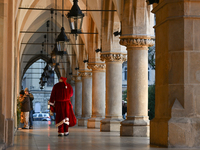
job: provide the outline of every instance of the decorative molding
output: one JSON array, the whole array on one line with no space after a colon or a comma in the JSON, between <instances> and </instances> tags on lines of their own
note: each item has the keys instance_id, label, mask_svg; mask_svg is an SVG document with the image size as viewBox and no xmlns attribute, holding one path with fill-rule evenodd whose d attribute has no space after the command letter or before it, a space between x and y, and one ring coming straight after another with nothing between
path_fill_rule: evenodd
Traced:
<instances>
[{"instance_id":1,"label":"decorative molding","mask_svg":"<svg viewBox=\"0 0 200 150\"><path fill-rule=\"evenodd\" d=\"M99 71L105 71L106 67L106 64L102 63L95 63L91 64L88 64L87 68L90 69L92 69L94 71L98 70Z\"/></svg>"},{"instance_id":2,"label":"decorative molding","mask_svg":"<svg viewBox=\"0 0 200 150\"><path fill-rule=\"evenodd\" d=\"M92 77L92 72L81 72L80 71L79 76L84 77Z\"/></svg>"},{"instance_id":3,"label":"decorative molding","mask_svg":"<svg viewBox=\"0 0 200 150\"><path fill-rule=\"evenodd\" d=\"M76 82L81 82L82 80L81 81L81 76L75 75L77 76L74 76L73 75L72 80Z\"/></svg>"},{"instance_id":4,"label":"decorative molding","mask_svg":"<svg viewBox=\"0 0 200 150\"><path fill-rule=\"evenodd\" d=\"M149 47L153 46L155 43L156 42L152 39L147 39L133 38L121 38L120 41L120 45L123 45L128 47L129 46L140 47L144 46Z\"/></svg>"},{"instance_id":5,"label":"decorative molding","mask_svg":"<svg viewBox=\"0 0 200 150\"><path fill-rule=\"evenodd\" d=\"M105 61L109 62L114 61L120 62L124 63L122 62L127 61L127 54L117 53L110 53L106 54L101 54L100 59L101 57L101 61Z\"/></svg>"}]
</instances>

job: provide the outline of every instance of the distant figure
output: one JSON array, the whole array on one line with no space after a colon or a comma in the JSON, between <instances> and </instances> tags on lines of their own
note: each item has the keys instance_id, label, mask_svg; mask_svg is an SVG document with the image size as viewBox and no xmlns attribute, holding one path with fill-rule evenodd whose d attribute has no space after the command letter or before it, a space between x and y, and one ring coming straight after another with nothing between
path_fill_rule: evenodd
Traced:
<instances>
[{"instance_id":1,"label":"distant figure","mask_svg":"<svg viewBox=\"0 0 200 150\"><path fill-rule=\"evenodd\" d=\"M23 119L24 127L23 125L22 129L29 129L29 118L30 104L30 99L28 94L27 93L26 91L25 94L21 97L20 98L21 107L21 111L23 114Z\"/></svg>"},{"instance_id":2,"label":"distant figure","mask_svg":"<svg viewBox=\"0 0 200 150\"><path fill-rule=\"evenodd\" d=\"M24 93L25 95L24 90L21 90L20 92L19 101L20 115L20 122L23 123L24 123L23 116L23 112L21 111L22 103L20 101L24 95Z\"/></svg>"},{"instance_id":3,"label":"distant figure","mask_svg":"<svg viewBox=\"0 0 200 150\"><path fill-rule=\"evenodd\" d=\"M122 102L122 113L123 119L126 119L127 108L127 104L123 99Z\"/></svg>"},{"instance_id":4,"label":"distant figure","mask_svg":"<svg viewBox=\"0 0 200 150\"><path fill-rule=\"evenodd\" d=\"M34 99L33 95L31 94L33 93L29 93L29 89L27 88L26 87L24 91L27 96L29 96L30 101L30 105L29 118L29 125L30 123L29 129L33 129L33 102L32 102Z\"/></svg>"},{"instance_id":5,"label":"distant figure","mask_svg":"<svg viewBox=\"0 0 200 150\"><path fill-rule=\"evenodd\" d=\"M50 115L54 115L53 114L54 111L56 114L56 127L58 127L58 136L68 136L69 134L68 129L69 125L70 127L75 125L76 123L76 118L73 111L73 107L71 103L70 99L73 95L73 90L70 84L66 82L67 78L62 77L59 79L59 83L55 84L52 90L51 95L49 102L50 106Z\"/></svg>"}]
</instances>

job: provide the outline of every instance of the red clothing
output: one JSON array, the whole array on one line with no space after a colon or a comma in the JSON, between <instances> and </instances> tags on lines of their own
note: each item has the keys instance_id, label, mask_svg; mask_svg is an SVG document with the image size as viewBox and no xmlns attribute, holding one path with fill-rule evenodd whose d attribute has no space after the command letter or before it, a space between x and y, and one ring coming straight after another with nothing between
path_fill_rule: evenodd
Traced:
<instances>
[{"instance_id":1,"label":"red clothing","mask_svg":"<svg viewBox=\"0 0 200 150\"><path fill-rule=\"evenodd\" d=\"M68 124L66 127L66 125L69 121L69 126L74 126L76 123L76 118L73 111L73 107L70 100L70 96L71 98L73 94L73 90L70 84L67 83L67 89L66 86L64 83L65 82L60 82L56 84L55 84L52 90L51 95L49 102L49 103L51 106L51 111L56 113L56 126L59 127L59 131L57 132L68 132ZM53 106L55 107L52 107Z\"/></svg>"}]
</instances>

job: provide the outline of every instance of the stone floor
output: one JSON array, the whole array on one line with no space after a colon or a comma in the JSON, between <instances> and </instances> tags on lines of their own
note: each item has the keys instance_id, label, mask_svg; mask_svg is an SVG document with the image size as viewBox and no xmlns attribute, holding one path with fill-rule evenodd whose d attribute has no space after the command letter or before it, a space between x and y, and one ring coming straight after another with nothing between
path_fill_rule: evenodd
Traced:
<instances>
[{"instance_id":1,"label":"stone floor","mask_svg":"<svg viewBox=\"0 0 200 150\"><path fill-rule=\"evenodd\" d=\"M153 147L149 146L149 138L124 137L120 137L119 132L100 132L99 129L88 129L84 127L78 127L76 126L69 129L70 136L64 137L57 137L57 129L54 122L46 121L34 121L34 129L30 130L24 130L20 129L16 132L14 142L14 146L6 149L9 150L168 150L167 148L163 148ZM170 149L173 150L181 150L179 149Z\"/></svg>"}]
</instances>

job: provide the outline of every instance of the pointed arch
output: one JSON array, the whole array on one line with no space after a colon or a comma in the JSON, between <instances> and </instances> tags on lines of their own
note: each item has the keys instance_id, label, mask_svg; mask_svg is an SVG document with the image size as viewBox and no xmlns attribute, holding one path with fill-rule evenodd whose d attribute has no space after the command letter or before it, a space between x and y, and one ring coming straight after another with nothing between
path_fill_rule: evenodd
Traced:
<instances>
[{"instance_id":1,"label":"pointed arch","mask_svg":"<svg viewBox=\"0 0 200 150\"><path fill-rule=\"evenodd\" d=\"M24 75L31 65L40 59L45 60L43 61L48 62L50 58L43 54L38 54L40 55L36 55L29 60L24 69L22 74L21 79L22 79ZM60 72L58 67L56 67L55 70L54 70L58 78L60 78L61 77Z\"/></svg>"}]
</instances>

